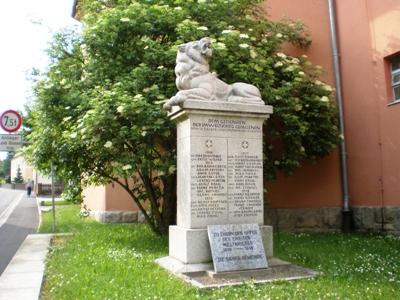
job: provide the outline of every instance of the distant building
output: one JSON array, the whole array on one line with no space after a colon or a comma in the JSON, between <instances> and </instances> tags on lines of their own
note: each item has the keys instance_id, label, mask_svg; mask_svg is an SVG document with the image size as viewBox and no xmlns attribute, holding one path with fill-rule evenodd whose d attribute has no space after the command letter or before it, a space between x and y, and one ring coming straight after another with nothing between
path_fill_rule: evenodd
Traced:
<instances>
[{"instance_id":1,"label":"distant building","mask_svg":"<svg viewBox=\"0 0 400 300\"><path fill-rule=\"evenodd\" d=\"M11 182L17 176L18 168L20 168L24 183L24 184L15 186L18 188L24 188L26 183L29 181L33 181L34 185L33 192L38 195L49 195L51 192L51 178L45 175L38 171L30 165L27 162L21 153L17 153L11 161L11 168L10 172L11 176ZM60 194L62 190L62 186L58 182L56 185L56 193Z\"/></svg>"},{"instance_id":2,"label":"distant building","mask_svg":"<svg viewBox=\"0 0 400 300\"><path fill-rule=\"evenodd\" d=\"M27 163L24 158L21 154L16 154L12 160L11 161L11 166L10 171L11 181L13 181L15 177L16 178L18 170L18 167L21 171L22 177L24 181L24 183L28 182L29 180L33 180L34 176L33 171L34 173L33 167L27 164Z\"/></svg>"}]
</instances>

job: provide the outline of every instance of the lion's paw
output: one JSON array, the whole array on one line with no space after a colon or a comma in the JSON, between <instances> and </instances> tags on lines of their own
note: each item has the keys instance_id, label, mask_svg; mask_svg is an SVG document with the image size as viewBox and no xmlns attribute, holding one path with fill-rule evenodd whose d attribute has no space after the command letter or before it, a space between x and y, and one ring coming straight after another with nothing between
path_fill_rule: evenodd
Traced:
<instances>
[{"instance_id":1,"label":"lion's paw","mask_svg":"<svg viewBox=\"0 0 400 300\"><path fill-rule=\"evenodd\" d=\"M170 103L170 101L169 101L165 103L164 102L163 108L164 110L169 111L170 111L172 107Z\"/></svg>"}]
</instances>

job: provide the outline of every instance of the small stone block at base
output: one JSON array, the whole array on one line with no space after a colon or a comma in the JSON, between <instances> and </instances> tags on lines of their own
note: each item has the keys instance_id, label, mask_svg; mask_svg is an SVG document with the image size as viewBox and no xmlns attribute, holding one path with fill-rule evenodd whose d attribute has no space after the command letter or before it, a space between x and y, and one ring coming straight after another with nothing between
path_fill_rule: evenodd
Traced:
<instances>
[{"instance_id":1,"label":"small stone block at base","mask_svg":"<svg viewBox=\"0 0 400 300\"><path fill-rule=\"evenodd\" d=\"M208 270L211 271L213 270L213 266L211 262L209 263L189 264L185 264L178 260L170 256L166 256L168 257L164 257L156 259L155 262L163 268L177 275L179 274L192 273L199 272L203 272Z\"/></svg>"},{"instance_id":2,"label":"small stone block at base","mask_svg":"<svg viewBox=\"0 0 400 300\"><path fill-rule=\"evenodd\" d=\"M209 242L207 233L207 229L190 229L178 226L169 226L169 255L177 259L186 264L206 263L211 261L211 254Z\"/></svg>"},{"instance_id":3,"label":"small stone block at base","mask_svg":"<svg viewBox=\"0 0 400 300\"><path fill-rule=\"evenodd\" d=\"M266 226L262 225L264 226L260 226L260 231L263 242L263 244L265 252L267 258L272 257L273 257L273 227L271 226Z\"/></svg>"}]
</instances>

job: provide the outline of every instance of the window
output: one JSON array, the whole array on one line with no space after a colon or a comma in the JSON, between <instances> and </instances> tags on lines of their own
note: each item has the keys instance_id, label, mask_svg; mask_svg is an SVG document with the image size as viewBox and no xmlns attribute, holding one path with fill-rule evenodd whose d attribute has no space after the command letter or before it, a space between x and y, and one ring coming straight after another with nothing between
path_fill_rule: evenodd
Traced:
<instances>
[{"instance_id":1,"label":"window","mask_svg":"<svg viewBox=\"0 0 400 300\"><path fill-rule=\"evenodd\" d=\"M390 60L391 66L392 89L393 91L394 101L400 101L400 56L396 56Z\"/></svg>"}]
</instances>

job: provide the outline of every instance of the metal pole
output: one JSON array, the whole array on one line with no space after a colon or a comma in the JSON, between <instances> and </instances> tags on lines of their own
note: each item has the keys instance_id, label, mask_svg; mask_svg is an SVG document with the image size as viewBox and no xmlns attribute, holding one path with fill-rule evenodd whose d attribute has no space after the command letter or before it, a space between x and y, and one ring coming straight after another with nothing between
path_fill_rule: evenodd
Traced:
<instances>
[{"instance_id":1,"label":"metal pole","mask_svg":"<svg viewBox=\"0 0 400 300\"><path fill-rule=\"evenodd\" d=\"M330 24L331 42L331 47L333 58L333 62L336 90L336 98L339 114L339 127L342 139L339 146L340 148L341 174L343 199L342 216L343 220L342 225L343 232L349 232L352 228L352 222L353 216L349 204L349 194L348 171L347 161L346 144L344 136L345 129L343 108L342 89L340 70L340 55L338 49L336 28L335 1L333 0L328 0L329 20Z\"/></svg>"},{"instance_id":2,"label":"metal pole","mask_svg":"<svg viewBox=\"0 0 400 300\"><path fill-rule=\"evenodd\" d=\"M52 163L51 168L51 186L52 204L52 232L54 233L56 229L56 224L55 207L55 197L54 180L54 167Z\"/></svg>"}]
</instances>

